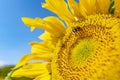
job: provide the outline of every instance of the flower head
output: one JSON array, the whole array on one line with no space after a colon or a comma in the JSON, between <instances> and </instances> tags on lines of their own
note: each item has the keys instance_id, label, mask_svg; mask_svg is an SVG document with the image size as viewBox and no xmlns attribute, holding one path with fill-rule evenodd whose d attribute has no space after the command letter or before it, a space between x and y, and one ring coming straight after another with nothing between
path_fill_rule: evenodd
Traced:
<instances>
[{"instance_id":1,"label":"flower head","mask_svg":"<svg viewBox=\"0 0 120 80\"><path fill-rule=\"evenodd\" d=\"M44 18L35 18L35 19L23 17L22 20L26 25L30 27L32 31L36 28L44 29L45 31L39 38L44 41L42 42L33 42L31 43L32 49L32 54L28 54L24 56L16 66L14 69L17 69L13 72L12 77L19 77L23 76L32 78L35 80L119 80L120 78L120 60L119 62L120 56L120 9L119 0L79 0L81 1L77 2L74 0L67 0L67 2L64 0L45 0L45 3L42 4L42 7L47 9L55 13L58 17L53 16L49 16ZM32 60L38 60L35 62L29 62Z\"/></svg>"}]
</instances>

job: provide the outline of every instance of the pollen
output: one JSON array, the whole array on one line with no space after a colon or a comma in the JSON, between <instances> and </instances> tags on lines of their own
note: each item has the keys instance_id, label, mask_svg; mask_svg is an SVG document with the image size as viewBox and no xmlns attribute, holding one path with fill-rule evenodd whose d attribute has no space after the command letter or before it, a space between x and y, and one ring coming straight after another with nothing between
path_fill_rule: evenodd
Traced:
<instances>
[{"instance_id":1,"label":"pollen","mask_svg":"<svg viewBox=\"0 0 120 80\"><path fill-rule=\"evenodd\" d=\"M111 15L102 15L98 14L96 15L92 15L87 17L80 22L78 21L73 23L74 25L71 24L69 28L67 29L66 34L63 38L64 39L60 40L57 46L55 57L52 62L52 70L53 75L52 80L119 80L120 70L119 68L120 64L119 60L117 59L120 59L119 51L120 52L119 48L120 42L120 35L119 37L120 31L120 20L117 18ZM113 78L113 74L110 73L114 73L115 76ZM57 74L57 75L54 74L58 73ZM114 67L116 68L111 68Z\"/></svg>"}]
</instances>

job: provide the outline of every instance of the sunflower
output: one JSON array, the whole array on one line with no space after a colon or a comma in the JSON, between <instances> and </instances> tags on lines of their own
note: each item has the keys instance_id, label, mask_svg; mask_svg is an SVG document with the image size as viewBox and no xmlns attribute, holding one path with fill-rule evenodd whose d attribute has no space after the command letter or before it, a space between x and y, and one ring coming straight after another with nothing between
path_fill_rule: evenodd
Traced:
<instances>
[{"instance_id":1,"label":"sunflower","mask_svg":"<svg viewBox=\"0 0 120 80\"><path fill-rule=\"evenodd\" d=\"M26 54L15 67L11 77L22 77L22 76L31 78L34 80L120 80L120 26L120 4L119 6L120 1L118 0L82 0L78 1L72 0L45 0L45 3L42 3L42 7L47 9L51 11L57 15L58 17L53 16L49 16L44 18L33 18L35 19L23 17L22 20L24 24L30 27L32 32L35 28L45 29L44 30L46 31L41 35L38 37L44 42L31 42L32 50L32 54Z\"/></svg>"}]
</instances>

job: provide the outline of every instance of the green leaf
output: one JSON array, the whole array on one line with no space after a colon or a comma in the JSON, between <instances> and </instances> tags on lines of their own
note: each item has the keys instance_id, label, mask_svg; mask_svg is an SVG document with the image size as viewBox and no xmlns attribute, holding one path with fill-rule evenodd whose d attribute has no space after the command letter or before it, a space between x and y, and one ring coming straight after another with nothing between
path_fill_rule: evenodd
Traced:
<instances>
[{"instance_id":1,"label":"green leaf","mask_svg":"<svg viewBox=\"0 0 120 80\"><path fill-rule=\"evenodd\" d=\"M12 72L12 71L9 73L8 74L5 78L5 80L12 80L10 76L11 76Z\"/></svg>"},{"instance_id":2,"label":"green leaf","mask_svg":"<svg viewBox=\"0 0 120 80\"><path fill-rule=\"evenodd\" d=\"M110 14L114 14L115 9L114 0L110 0L110 4L109 11Z\"/></svg>"}]
</instances>

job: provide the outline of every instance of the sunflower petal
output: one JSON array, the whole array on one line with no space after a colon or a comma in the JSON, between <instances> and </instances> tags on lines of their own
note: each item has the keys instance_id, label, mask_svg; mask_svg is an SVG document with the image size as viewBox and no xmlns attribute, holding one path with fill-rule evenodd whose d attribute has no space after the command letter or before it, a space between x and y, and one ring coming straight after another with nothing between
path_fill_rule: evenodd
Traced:
<instances>
[{"instance_id":1,"label":"sunflower petal","mask_svg":"<svg viewBox=\"0 0 120 80\"><path fill-rule=\"evenodd\" d=\"M96 0L80 0L80 4L79 5L81 13L84 17L88 15L95 14L97 12L96 5Z\"/></svg>"},{"instance_id":2,"label":"sunflower petal","mask_svg":"<svg viewBox=\"0 0 120 80\"><path fill-rule=\"evenodd\" d=\"M28 64L24 66L17 70L16 70L12 73L12 77L25 77L34 78L40 75L47 73L49 73L46 67L47 65L47 63L34 62L29 64Z\"/></svg>"},{"instance_id":3,"label":"sunflower petal","mask_svg":"<svg viewBox=\"0 0 120 80\"><path fill-rule=\"evenodd\" d=\"M35 19L23 17L22 20L24 23L26 25L30 27L34 27L33 26L37 28L43 29L51 33L52 33L51 28L52 27L50 27L46 24L45 23L41 18L35 18Z\"/></svg>"},{"instance_id":4,"label":"sunflower petal","mask_svg":"<svg viewBox=\"0 0 120 80\"><path fill-rule=\"evenodd\" d=\"M82 13L81 15L79 8L79 3L75 2L75 0L68 0L68 3L71 11L74 15L76 18L78 18L82 17ZM76 19L76 20L77 20L78 19Z\"/></svg>"},{"instance_id":5,"label":"sunflower petal","mask_svg":"<svg viewBox=\"0 0 120 80\"><path fill-rule=\"evenodd\" d=\"M31 32L35 30L35 27L33 26L32 25L30 29L31 31Z\"/></svg>"},{"instance_id":6,"label":"sunflower petal","mask_svg":"<svg viewBox=\"0 0 120 80\"><path fill-rule=\"evenodd\" d=\"M46 3L44 3L43 2L42 7L47 9L55 13L56 14L62 19L68 23L71 23L69 22L74 21L74 18L68 9L68 7L65 1L63 0L55 0L57 1L51 0L46 0ZM62 5L62 6L61 7L61 5Z\"/></svg>"},{"instance_id":7,"label":"sunflower petal","mask_svg":"<svg viewBox=\"0 0 120 80\"><path fill-rule=\"evenodd\" d=\"M46 31L38 37L40 39L44 41L48 41L52 39L51 34L48 32Z\"/></svg>"},{"instance_id":8,"label":"sunflower petal","mask_svg":"<svg viewBox=\"0 0 120 80\"><path fill-rule=\"evenodd\" d=\"M26 54L19 62L15 67L14 69L18 68L26 64L31 60L45 60L50 61L51 59L50 55L48 54L41 54L43 55L35 54Z\"/></svg>"},{"instance_id":9,"label":"sunflower petal","mask_svg":"<svg viewBox=\"0 0 120 80\"><path fill-rule=\"evenodd\" d=\"M41 18L31 19L33 18L22 17L22 20L24 24L30 27L34 27L33 26L38 28L42 28L43 29L44 24L41 23L43 22Z\"/></svg>"},{"instance_id":10,"label":"sunflower petal","mask_svg":"<svg viewBox=\"0 0 120 80\"><path fill-rule=\"evenodd\" d=\"M53 36L48 32L46 31L38 37L40 39L46 42L53 47L54 46L55 46L58 41L62 35L62 34L59 36Z\"/></svg>"},{"instance_id":11,"label":"sunflower petal","mask_svg":"<svg viewBox=\"0 0 120 80\"><path fill-rule=\"evenodd\" d=\"M97 8L99 13L108 13L108 12L110 5L110 0L103 0L105 1L101 0L95 0L97 1L96 5L97 3Z\"/></svg>"},{"instance_id":12,"label":"sunflower petal","mask_svg":"<svg viewBox=\"0 0 120 80\"><path fill-rule=\"evenodd\" d=\"M35 78L34 80L51 80L51 76L47 73L44 73L46 74L43 74Z\"/></svg>"},{"instance_id":13,"label":"sunflower petal","mask_svg":"<svg viewBox=\"0 0 120 80\"><path fill-rule=\"evenodd\" d=\"M120 0L115 0L115 15L119 17L120 17Z\"/></svg>"},{"instance_id":14,"label":"sunflower petal","mask_svg":"<svg viewBox=\"0 0 120 80\"><path fill-rule=\"evenodd\" d=\"M33 18L27 18L23 17L22 20L24 23L25 24L28 26L32 27L31 30L32 32L35 28L35 27L38 28L44 29L45 30L49 32L52 36L57 36L57 37L61 35L65 30L64 24L57 18L55 17L50 16L43 19L39 18L31 19ZM53 28L53 26L54 26L54 27ZM33 27L33 26L34 26L34 27Z\"/></svg>"},{"instance_id":15,"label":"sunflower petal","mask_svg":"<svg viewBox=\"0 0 120 80\"><path fill-rule=\"evenodd\" d=\"M48 16L50 17L46 17L43 19L47 25L48 24L51 28L52 26L52 29L58 31L60 33L64 32L65 30L64 24L57 18L52 16ZM54 26L54 27L53 28L53 26Z\"/></svg>"},{"instance_id":16,"label":"sunflower petal","mask_svg":"<svg viewBox=\"0 0 120 80\"><path fill-rule=\"evenodd\" d=\"M32 53L36 54L40 54L39 55L44 53L49 54L50 54L54 51L53 50L54 47L50 45L46 42L32 42L30 43L32 47ZM50 46L52 47L49 47Z\"/></svg>"},{"instance_id":17,"label":"sunflower petal","mask_svg":"<svg viewBox=\"0 0 120 80\"><path fill-rule=\"evenodd\" d=\"M49 28L51 31L52 32L48 31L51 35L52 36L58 37L63 34L63 33L65 30L64 24L57 18L52 16L48 16L50 17L47 17L43 19L45 23L49 26Z\"/></svg>"}]
</instances>

